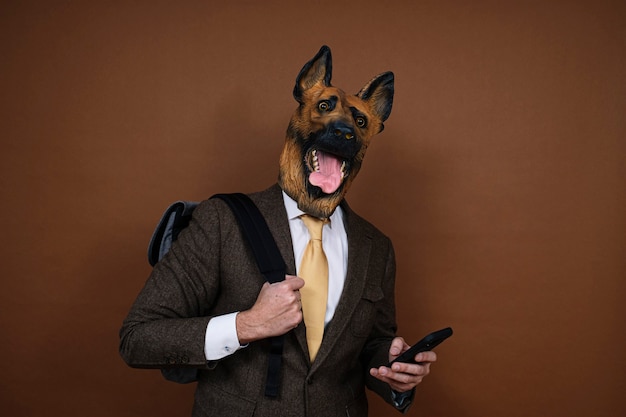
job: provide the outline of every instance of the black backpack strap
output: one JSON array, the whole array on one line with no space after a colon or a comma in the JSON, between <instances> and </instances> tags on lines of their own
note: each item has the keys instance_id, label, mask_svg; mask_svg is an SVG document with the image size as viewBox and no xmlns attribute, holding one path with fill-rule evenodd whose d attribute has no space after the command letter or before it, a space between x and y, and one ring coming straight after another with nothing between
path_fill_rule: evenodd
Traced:
<instances>
[{"instance_id":1,"label":"black backpack strap","mask_svg":"<svg viewBox=\"0 0 626 417\"><path fill-rule=\"evenodd\" d=\"M264 218L257 207L247 195L239 193L232 194L217 194L210 198L219 198L226 202L239 222L242 232L249 243L255 257L259 269L269 283L279 282L285 279L286 266L283 259ZM265 391L265 395L269 397L277 397L280 385L280 372L284 340L284 336L270 337L270 353Z\"/></svg>"}]
</instances>

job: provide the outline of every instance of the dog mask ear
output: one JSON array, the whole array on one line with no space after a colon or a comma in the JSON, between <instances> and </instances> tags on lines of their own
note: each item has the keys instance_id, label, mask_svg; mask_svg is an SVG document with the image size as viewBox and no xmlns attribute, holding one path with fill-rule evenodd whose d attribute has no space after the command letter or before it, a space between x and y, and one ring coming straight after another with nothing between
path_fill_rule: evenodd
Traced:
<instances>
[{"instance_id":1,"label":"dog mask ear","mask_svg":"<svg viewBox=\"0 0 626 417\"><path fill-rule=\"evenodd\" d=\"M301 70L296 79L296 83L293 94L295 99L302 104L302 96L304 92L319 83L326 87L331 86L332 66L332 60L330 48L324 44L314 58L307 62Z\"/></svg>"},{"instance_id":2,"label":"dog mask ear","mask_svg":"<svg viewBox=\"0 0 626 417\"><path fill-rule=\"evenodd\" d=\"M381 119L381 126L380 131L382 131L384 127L382 123L388 118L391 113L394 93L394 74L391 72L385 72L375 77L362 88L356 96L370 104L372 111Z\"/></svg>"}]
</instances>

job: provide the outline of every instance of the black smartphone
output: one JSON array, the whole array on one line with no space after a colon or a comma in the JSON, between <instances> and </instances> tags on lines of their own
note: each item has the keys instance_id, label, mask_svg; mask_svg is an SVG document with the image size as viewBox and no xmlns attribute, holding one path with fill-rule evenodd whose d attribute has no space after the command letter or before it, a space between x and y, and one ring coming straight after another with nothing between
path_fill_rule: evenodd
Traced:
<instances>
[{"instance_id":1,"label":"black smartphone","mask_svg":"<svg viewBox=\"0 0 626 417\"><path fill-rule=\"evenodd\" d=\"M388 364L389 368L394 362L413 363L417 363L414 358L417 353L431 350L453 334L452 327L448 327L429 334L412 346L406 351Z\"/></svg>"}]
</instances>

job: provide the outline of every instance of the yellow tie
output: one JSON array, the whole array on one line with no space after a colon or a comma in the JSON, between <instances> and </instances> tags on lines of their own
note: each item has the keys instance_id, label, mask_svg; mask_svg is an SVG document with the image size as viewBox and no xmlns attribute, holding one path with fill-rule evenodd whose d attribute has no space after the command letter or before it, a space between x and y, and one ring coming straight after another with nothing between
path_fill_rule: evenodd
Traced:
<instances>
[{"instance_id":1,"label":"yellow tie","mask_svg":"<svg viewBox=\"0 0 626 417\"><path fill-rule=\"evenodd\" d=\"M302 219L310 234L310 240L304 252L300 266L299 275L305 282L304 287L300 289L303 314L306 330L306 334L310 357L313 362L319 349L323 337L328 291L328 263L322 247L322 230L325 220L303 214Z\"/></svg>"}]
</instances>

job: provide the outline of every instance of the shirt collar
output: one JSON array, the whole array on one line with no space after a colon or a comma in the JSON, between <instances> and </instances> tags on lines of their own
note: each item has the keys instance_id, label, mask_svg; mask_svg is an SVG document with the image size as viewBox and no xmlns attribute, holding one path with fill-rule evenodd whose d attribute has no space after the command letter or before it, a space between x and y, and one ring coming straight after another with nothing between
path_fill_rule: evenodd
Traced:
<instances>
[{"instance_id":1,"label":"shirt collar","mask_svg":"<svg viewBox=\"0 0 626 417\"><path fill-rule=\"evenodd\" d=\"M282 190L283 199L287 214L289 220L293 220L298 218L306 213L299 209L297 205L297 202L290 197ZM340 206L338 206L330 217L330 222L329 226L332 227L332 224L337 221L343 221L342 210Z\"/></svg>"},{"instance_id":2,"label":"shirt collar","mask_svg":"<svg viewBox=\"0 0 626 417\"><path fill-rule=\"evenodd\" d=\"M290 197L283 191L282 194L284 203L289 220L292 220L299 217L305 213L298 208L295 200Z\"/></svg>"}]
</instances>

